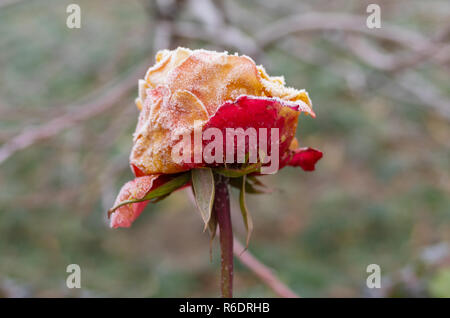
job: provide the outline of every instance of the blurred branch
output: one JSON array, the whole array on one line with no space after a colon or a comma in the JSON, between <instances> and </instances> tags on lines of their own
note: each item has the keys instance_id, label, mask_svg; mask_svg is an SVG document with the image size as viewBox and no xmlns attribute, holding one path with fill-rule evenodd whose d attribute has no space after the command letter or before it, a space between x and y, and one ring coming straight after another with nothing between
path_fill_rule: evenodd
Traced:
<instances>
[{"instance_id":1,"label":"blurred branch","mask_svg":"<svg viewBox=\"0 0 450 318\"><path fill-rule=\"evenodd\" d=\"M368 64L374 67L385 71L396 72L416 65L429 59L433 60L438 63L444 63L450 60L450 47L445 41L450 33L450 25L445 26L434 39L430 39L418 33L384 22L382 28L378 29L370 29L366 27L366 17L356 15L337 13L306 13L292 16L279 20L268 26L256 35L257 42L262 49L287 36L302 32L314 32L328 30L363 34L380 40L389 41L411 50L416 54L407 57L403 56L382 54L378 52L375 48L370 47L361 40L357 42L355 36L347 36L348 44L348 48L356 54Z\"/></svg>"},{"instance_id":2,"label":"blurred branch","mask_svg":"<svg viewBox=\"0 0 450 318\"><path fill-rule=\"evenodd\" d=\"M391 73L389 78L393 81L400 87L408 93L412 95L424 105L432 108L447 119L450 119L450 100L444 98L431 82L427 81L417 72L412 69L413 63L410 62L420 63L422 55L418 54L415 59L411 60L398 58L395 60L379 54L375 48L363 39L350 36L347 39L349 45L342 45L342 41L332 41L337 45L343 48L347 48L365 63L374 68ZM427 51L438 51L438 46L433 46ZM447 47L448 45L443 46Z\"/></svg>"},{"instance_id":3,"label":"blurred branch","mask_svg":"<svg viewBox=\"0 0 450 318\"><path fill-rule=\"evenodd\" d=\"M348 33L337 38L329 37L329 40L343 49L349 51L356 56L363 62L376 69L388 73L389 79L395 82L396 86L413 96L421 104L433 109L446 118L450 120L450 101L441 95L438 89L431 83L422 78L419 73L412 71L413 67L427 60L440 64L446 63L450 58L450 45L446 44L446 39L450 33L450 26L445 27L431 40L418 33L385 23L381 29L370 29L366 27L366 17L347 14L323 13L306 13L284 18L268 26L255 36L260 47L267 47L280 40L284 40L278 47L290 54L302 59L306 58L310 60L304 53L299 51L296 44L299 40L288 36L303 32L322 31L326 30L343 31ZM415 53L406 56L402 54L386 54L382 53L365 39L354 35L356 33L367 35L383 41L390 41ZM407 75L398 73L408 71Z\"/></svg>"},{"instance_id":4,"label":"blurred branch","mask_svg":"<svg viewBox=\"0 0 450 318\"><path fill-rule=\"evenodd\" d=\"M420 51L430 46L431 42L425 37L417 33L383 22L383 27L379 29L370 29L366 27L366 17L356 15L336 13L305 13L281 19L265 28L256 35L257 41L261 47L266 47L286 36L301 32L314 32L327 30L344 31L348 32L359 33L382 40L390 41L399 45L407 47L416 51Z\"/></svg>"},{"instance_id":5,"label":"blurred branch","mask_svg":"<svg viewBox=\"0 0 450 318\"><path fill-rule=\"evenodd\" d=\"M153 48L154 52L163 49L170 49L174 41L173 40L174 32L173 34L174 22L179 12L184 4L183 1L177 0L168 0L164 1L158 0L145 0L144 5L151 20L155 20L153 26L155 30L154 35L153 44Z\"/></svg>"},{"instance_id":6,"label":"blurred branch","mask_svg":"<svg viewBox=\"0 0 450 318\"><path fill-rule=\"evenodd\" d=\"M237 258L249 269L257 276L280 297L289 298L298 298L301 296L298 295L276 277L272 270L258 260L247 250L244 251L244 246L234 237L234 253Z\"/></svg>"},{"instance_id":7,"label":"blurred branch","mask_svg":"<svg viewBox=\"0 0 450 318\"><path fill-rule=\"evenodd\" d=\"M89 99L86 103L77 104L70 107L72 110L45 123L39 126L27 128L21 133L3 144L0 148L0 164L17 152L26 148L36 143L53 137L81 122L89 119L103 112L116 104L119 100L127 95L131 89L136 88L137 84L136 79L142 77L149 63L148 59L140 64L123 79L116 84L110 84L93 94L98 97Z\"/></svg>"},{"instance_id":8,"label":"blurred branch","mask_svg":"<svg viewBox=\"0 0 450 318\"><path fill-rule=\"evenodd\" d=\"M435 110L447 119L450 120L450 100L442 96L441 95L437 88L424 78L417 72L407 72L409 73L399 76L395 77L397 84L410 94L411 94L417 99L422 102L423 105L433 108Z\"/></svg>"},{"instance_id":9,"label":"blurred branch","mask_svg":"<svg viewBox=\"0 0 450 318\"><path fill-rule=\"evenodd\" d=\"M190 7L190 10L194 16L195 16L208 28L218 28L224 25L226 21L225 17L223 13L223 7L221 8L218 7L218 3L210 0L189 0L188 3ZM222 1L219 3L223 5Z\"/></svg>"},{"instance_id":10,"label":"blurred branch","mask_svg":"<svg viewBox=\"0 0 450 318\"><path fill-rule=\"evenodd\" d=\"M420 105L432 108L445 118L450 120L450 101L442 96L436 88L428 81L422 78L418 72L409 71L408 74L394 74L394 76L388 74L380 73L371 75L377 75L379 85L383 86L379 91L390 98L404 102ZM363 87L365 91L374 91L373 87L369 88L363 71L349 68L349 67L342 68L332 64L325 67L336 76L346 79L349 85L349 90L354 90L353 84L357 85L360 92ZM324 63L322 60L323 56L313 48L303 48L292 45L291 41L286 41L277 46L286 53L307 63L323 67ZM312 49L312 52L307 51ZM354 65L355 69L358 66Z\"/></svg>"},{"instance_id":11,"label":"blurred branch","mask_svg":"<svg viewBox=\"0 0 450 318\"><path fill-rule=\"evenodd\" d=\"M10 6L10 5L14 5L19 3L23 1L21 0L0 0L0 8L4 8Z\"/></svg>"},{"instance_id":12,"label":"blurred branch","mask_svg":"<svg viewBox=\"0 0 450 318\"><path fill-rule=\"evenodd\" d=\"M176 35L185 38L205 41L221 45L227 47L233 47L244 53L254 57L260 53L260 49L254 40L235 27L229 26L225 26L219 29L206 29L193 23L185 22L180 22L176 24L174 31Z\"/></svg>"},{"instance_id":13,"label":"blurred branch","mask_svg":"<svg viewBox=\"0 0 450 318\"><path fill-rule=\"evenodd\" d=\"M123 79L116 84L110 84L101 89L99 93L92 94L96 96L85 103L72 106L73 111L67 113L53 119L48 122L37 127L28 128L18 135L3 144L0 148L0 165L18 151L22 150L36 143L55 136L65 130L81 122L89 119L103 112L116 104L120 99L124 97L133 89L137 87L137 79L143 77L144 73L151 61L147 60L140 64ZM152 1L157 18L154 37L153 50L169 47L173 39L172 24L174 13L173 6L170 6L169 1L165 2L159 1ZM178 5L179 1L172 1L174 5Z\"/></svg>"},{"instance_id":14,"label":"blurred branch","mask_svg":"<svg viewBox=\"0 0 450 318\"><path fill-rule=\"evenodd\" d=\"M402 71L406 69L411 68L427 60L432 60L441 63L445 63L450 57L450 45L443 43L435 42L431 45L422 49L422 50L413 55L407 56L391 54L385 54L381 53L372 45L362 38L350 35L345 37L349 50L365 63L377 69L384 71L393 73Z\"/></svg>"},{"instance_id":15,"label":"blurred branch","mask_svg":"<svg viewBox=\"0 0 450 318\"><path fill-rule=\"evenodd\" d=\"M201 24L196 24L188 22L179 22L174 26L174 31L177 36L189 39L200 40L220 45L227 48L231 47L236 49L243 53L253 57L254 59L258 58L262 51L253 38L245 33L237 27L230 24L223 6L224 2L216 2L209 0L190 0L189 3L192 14L198 19Z\"/></svg>"}]
</instances>

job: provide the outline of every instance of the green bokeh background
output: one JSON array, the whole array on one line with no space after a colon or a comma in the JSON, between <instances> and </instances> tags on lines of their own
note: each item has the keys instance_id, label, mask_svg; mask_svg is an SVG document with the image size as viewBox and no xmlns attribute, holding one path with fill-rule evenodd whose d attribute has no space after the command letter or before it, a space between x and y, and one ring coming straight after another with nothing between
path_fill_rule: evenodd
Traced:
<instances>
[{"instance_id":1,"label":"green bokeh background","mask_svg":"<svg viewBox=\"0 0 450 318\"><path fill-rule=\"evenodd\" d=\"M388 74L370 67L335 42L342 34L338 32L300 34L290 42L321 60L317 63L297 58L274 45L267 48L260 60L272 75L284 74L290 86L308 89L318 118L301 117L297 136L301 145L322 149L324 157L313 174L290 168L263 179L277 191L267 196L247 196L255 227L249 250L277 273L281 280L304 297L424 296L450 297L450 179L450 128L448 120L419 100L396 98L386 93L385 86L401 91ZM0 166L0 295L7 297L108 297L219 297L219 259L217 241L214 247L213 262L209 262L209 237L202 230L202 222L184 190L147 209L130 229L111 230L105 215L122 184L133 177L127 163L138 112L133 103L137 88L106 111L74 126L51 138L16 153ZM82 13L82 29L66 28L66 6L72 1L22 1L0 8L0 145L23 131L73 109L72 105L126 72L153 54L153 23L141 1L97 0L78 0ZM364 15L368 1L282 1L276 6L270 1L231 1L225 2L230 21L249 35L276 19L298 12L342 12ZM449 1L399 1L381 1L382 20L429 37L443 28L450 17ZM272 297L276 295L237 260L235 278L235 295L239 297ZM449 63L439 66L426 61L411 69L438 89L445 98L450 99ZM383 289L375 291L366 289L366 266L373 263L381 265ZM66 266L72 263L80 264L82 272L82 289L72 290L66 288ZM234 50L201 41L178 39L176 45ZM246 236L239 214L233 214L234 230L241 239ZM193 20L187 9L176 18L181 21ZM386 51L394 50L387 44L381 43Z\"/></svg>"}]
</instances>

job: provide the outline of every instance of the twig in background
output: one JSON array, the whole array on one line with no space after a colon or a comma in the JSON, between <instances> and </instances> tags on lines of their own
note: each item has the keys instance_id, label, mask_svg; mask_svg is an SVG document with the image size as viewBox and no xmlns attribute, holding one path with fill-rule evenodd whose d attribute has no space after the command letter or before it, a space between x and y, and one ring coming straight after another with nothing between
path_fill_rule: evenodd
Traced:
<instances>
[{"instance_id":1,"label":"twig in background","mask_svg":"<svg viewBox=\"0 0 450 318\"><path fill-rule=\"evenodd\" d=\"M21 0L1 0L0 3L0 8L5 8L12 5L18 4L23 1Z\"/></svg>"},{"instance_id":2,"label":"twig in background","mask_svg":"<svg viewBox=\"0 0 450 318\"><path fill-rule=\"evenodd\" d=\"M386 54L379 52L376 48L363 38L352 35L347 35L345 39L347 43L346 47L362 61L371 66L380 70L392 73L397 73L414 67L428 60L439 63L445 62L446 58L450 58L450 45L438 42L412 55L407 56L392 54Z\"/></svg>"},{"instance_id":3,"label":"twig in background","mask_svg":"<svg viewBox=\"0 0 450 318\"><path fill-rule=\"evenodd\" d=\"M338 13L316 13L312 13L300 14L281 19L268 26L256 35L257 42L263 48L268 46L289 35L301 32L314 32L328 30L344 31L362 34L382 40L389 41L416 51L420 51L431 45L430 40L419 34L387 23L383 23L383 28L374 30L366 27L366 17L357 15Z\"/></svg>"},{"instance_id":4,"label":"twig in background","mask_svg":"<svg viewBox=\"0 0 450 318\"><path fill-rule=\"evenodd\" d=\"M137 87L136 78L141 78L149 63L147 60L140 64L123 79L116 84L110 84L93 94L96 97L82 104L77 104L69 108L72 110L41 125L36 127L31 127L26 129L21 133L3 144L0 148L0 165L18 151L22 150L36 143L55 136L65 130L72 127L80 122L87 120L103 112L113 106L124 97L133 89Z\"/></svg>"},{"instance_id":5,"label":"twig in background","mask_svg":"<svg viewBox=\"0 0 450 318\"><path fill-rule=\"evenodd\" d=\"M294 40L287 43L290 36L297 33L328 30L343 31L349 33L345 35L346 45L338 40L329 39L333 43L357 56L361 61L374 68L387 73L394 73L388 78L395 82L397 86L409 94L413 94L419 104L432 108L446 119L450 119L450 101L442 96L432 83L426 81L416 72L407 76L408 80L413 76L416 82L420 81L424 85L416 86L410 86L411 80L405 82L405 76L397 73L406 71L411 72L411 68L427 60L440 64L445 63L450 57L450 49L448 44L444 43L450 28L445 28L431 40L418 33L407 30L399 27L384 23L382 29L374 30L366 28L365 22L366 17L348 14L324 13L307 13L292 16L279 20L268 26L255 36L260 47L266 47L280 40L284 40L278 47L290 54L304 59L304 53L300 54ZM414 54L408 56L393 54L382 54L364 39L353 35L358 33L371 36L380 40L387 40L404 47L409 51L414 51ZM398 97L399 93L394 95Z\"/></svg>"},{"instance_id":6,"label":"twig in background","mask_svg":"<svg viewBox=\"0 0 450 318\"><path fill-rule=\"evenodd\" d=\"M201 40L209 42L223 47L227 49L232 48L239 50L239 53L247 54L257 60L263 52L252 37L246 34L239 28L229 23L224 6L224 2L216 2L209 0L192 0L188 2L191 12L201 24L196 24L188 22L177 22L174 28L175 35L183 38Z\"/></svg>"},{"instance_id":7,"label":"twig in background","mask_svg":"<svg viewBox=\"0 0 450 318\"><path fill-rule=\"evenodd\" d=\"M422 75L413 70L413 63L406 68L399 58L393 59L388 59L383 55L379 54L372 45L361 39L353 37L348 37L349 43L348 47L352 53L365 63L372 67L380 70L389 72L390 82L395 82L398 86L409 94L411 94L422 104L433 109L438 113L447 119L450 119L450 101L441 95L438 89L431 83L425 80ZM420 64L421 56L419 53L415 61ZM335 44L344 48L341 42L334 41ZM411 63L413 60L405 60L405 63ZM434 46L438 48L436 52L440 50L440 46Z\"/></svg>"},{"instance_id":8,"label":"twig in background","mask_svg":"<svg viewBox=\"0 0 450 318\"><path fill-rule=\"evenodd\" d=\"M103 112L116 104L122 98L138 85L136 79L143 77L144 73L151 61L147 60L140 64L122 80L114 80L109 84L92 95L97 96L85 103L75 105L71 107L72 111L55 118L46 123L36 127L27 128L21 133L3 144L0 148L0 165L18 151L22 150L38 142L55 136L65 130L72 127L82 121L87 120ZM173 39L172 23L165 20L157 20L153 44L153 50L170 47ZM157 6L158 19L162 19L160 4L158 1Z\"/></svg>"},{"instance_id":9,"label":"twig in background","mask_svg":"<svg viewBox=\"0 0 450 318\"><path fill-rule=\"evenodd\" d=\"M262 263L258 260L247 250L243 252L245 248L235 237L234 240L234 253L237 258L250 270L257 276L280 297L289 298L297 298L301 297L298 295L282 282L278 279L271 269Z\"/></svg>"},{"instance_id":10,"label":"twig in background","mask_svg":"<svg viewBox=\"0 0 450 318\"><path fill-rule=\"evenodd\" d=\"M348 33L361 34L380 40L389 41L416 53L410 56L386 55L376 52L366 55L366 59L370 59L374 58L373 65L378 68L387 71L395 72L407 68L412 67L427 60L431 60L437 63L446 63L450 58L450 50L449 45L445 42L446 38L450 32L450 26L445 27L432 39L410 30L387 23L383 23L382 29L370 29L366 27L366 17L364 16L340 13L326 13L312 12L310 13L295 15L281 19L268 26L256 34L256 40L260 47L264 48L290 35L303 32L334 31L343 31Z\"/></svg>"},{"instance_id":11,"label":"twig in background","mask_svg":"<svg viewBox=\"0 0 450 318\"><path fill-rule=\"evenodd\" d=\"M174 31L177 36L189 39L193 39L202 40L230 48L236 48L242 53L246 54L253 57L257 56L261 50L255 41L250 37L246 35L241 31L239 29L232 26L225 26L219 29L205 29L198 25L187 22L179 22L175 27Z\"/></svg>"}]
</instances>

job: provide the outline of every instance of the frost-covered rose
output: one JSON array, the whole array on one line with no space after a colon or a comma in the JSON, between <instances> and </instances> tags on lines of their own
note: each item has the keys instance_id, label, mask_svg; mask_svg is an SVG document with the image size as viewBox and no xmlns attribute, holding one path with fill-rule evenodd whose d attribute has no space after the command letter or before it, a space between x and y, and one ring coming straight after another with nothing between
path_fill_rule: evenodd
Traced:
<instances>
[{"instance_id":1,"label":"frost-covered rose","mask_svg":"<svg viewBox=\"0 0 450 318\"><path fill-rule=\"evenodd\" d=\"M158 200L190 182L189 169L205 167L224 170L231 167L224 164L225 160L213 162L202 160L182 161L174 160L174 153L183 137L188 136L193 139L195 131L204 132L211 128L222 131L225 136L227 128L254 128L258 133L260 128L270 129L267 136L258 135L258 139L263 138L271 139L271 129L276 128L278 132L277 149L280 169L286 165L299 166L306 170L314 170L315 163L323 156L320 151L309 148L299 148L295 135L299 114L303 113L315 117L307 91L286 87L283 77L271 77L249 57L209 51L180 48L172 51L167 50L161 51L156 55L156 64L147 71L144 80L139 80L139 97L135 100L140 112L139 119L134 136L134 143L130 157L130 163L136 178L123 186L112 209L111 227L128 227L139 215L150 200ZM253 168L261 167L264 155L270 155L270 147L262 154L261 149L256 149L260 165L252 166L246 163L230 165L244 174L258 175L259 171ZM202 140L204 150L212 140ZM226 141L223 145L223 157L226 155ZM246 140L245 151L247 152L251 146Z\"/></svg>"}]
</instances>

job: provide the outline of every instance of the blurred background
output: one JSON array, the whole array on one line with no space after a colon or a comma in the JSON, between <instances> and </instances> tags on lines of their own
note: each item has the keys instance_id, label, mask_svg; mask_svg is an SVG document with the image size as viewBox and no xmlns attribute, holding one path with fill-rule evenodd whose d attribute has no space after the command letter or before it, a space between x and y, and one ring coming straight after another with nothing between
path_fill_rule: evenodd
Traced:
<instances>
[{"instance_id":1,"label":"blurred background","mask_svg":"<svg viewBox=\"0 0 450 318\"><path fill-rule=\"evenodd\" d=\"M133 178L127 160L138 113L134 104L138 81L153 62L157 49L182 47L222 50L250 55L272 75L285 75L288 86L307 89L313 101L317 119L302 116L297 135L302 146L312 146L325 152L314 173L288 168L263 180L277 191L267 196L247 196L255 225L249 251L275 272L280 279L302 297L394 297L399 296L450 297L450 4L448 0L347 1L241 0L218 1L76 0L81 9L81 29L68 29L66 7L74 1L57 0L0 0L0 297L219 297L220 260L217 240L214 245L213 260L209 261L209 238L186 190L175 193L160 203L149 206L130 229L110 230L106 215L123 183ZM276 296L253 272L236 260L235 295L239 297L271 297ZM74 263L81 265L81 289L66 288L66 265ZM382 289L366 288L366 267L373 263L381 266ZM372 2L381 6L381 29L368 29L366 7ZM246 238L240 216L234 214L234 231L240 239Z\"/></svg>"}]
</instances>

